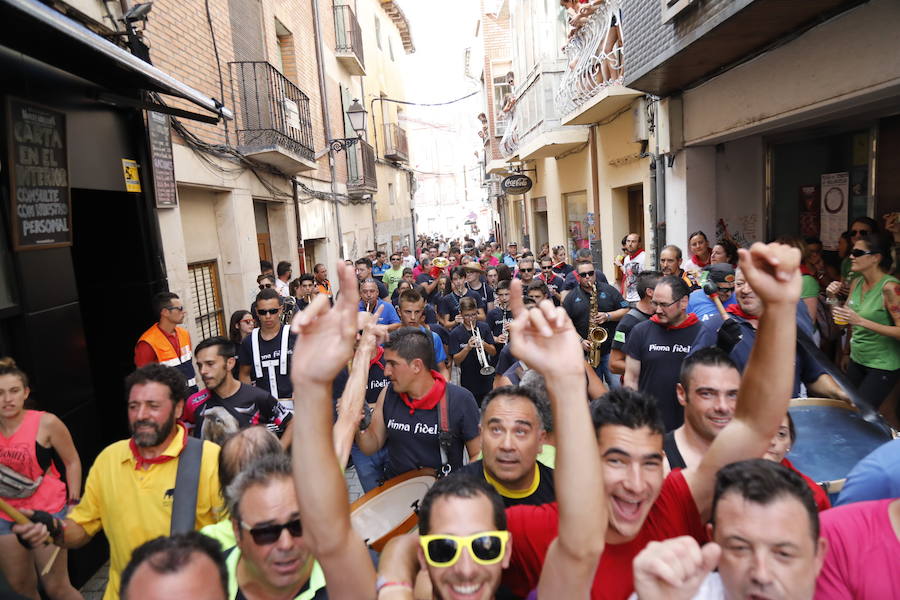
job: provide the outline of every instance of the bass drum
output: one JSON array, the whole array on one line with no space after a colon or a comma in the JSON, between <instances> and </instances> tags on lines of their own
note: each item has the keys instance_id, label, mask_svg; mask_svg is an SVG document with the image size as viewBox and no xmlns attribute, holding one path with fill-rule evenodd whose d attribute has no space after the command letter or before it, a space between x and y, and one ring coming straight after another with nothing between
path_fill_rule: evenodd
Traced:
<instances>
[{"instance_id":1,"label":"bass drum","mask_svg":"<svg viewBox=\"0 0 900 600\"><path fill-rule=\"evenodd\" d=\"M892 439L891 429L883 421L873 422L863 419L858 408L844 401L824 398L799 398L791 400L789 410L795 426L796 440L787 456L797 469L821 485L833 502L844 485L847 475L856 463L882 444Z\"/></svg>"},{"instance_id":2,"label":"bass drum","mask_svg":"<svg viewBox=\"0 0 900 600\"><path fill-rule=\"evenodd\" d=\"M373 550L381 552L385 544L394 537L412 532L417 526L419 504L436 480L435 469L423 468L405 473L386 481L380 486L369 491L351 504L351 522L354 529Z\"/></svg>"}]
</instances>

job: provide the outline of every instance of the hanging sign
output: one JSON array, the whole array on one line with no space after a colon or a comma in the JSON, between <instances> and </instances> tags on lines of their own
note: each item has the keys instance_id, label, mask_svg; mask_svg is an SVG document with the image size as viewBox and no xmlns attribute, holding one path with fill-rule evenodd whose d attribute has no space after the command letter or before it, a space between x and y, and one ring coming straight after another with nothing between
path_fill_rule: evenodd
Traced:
<instances>
[{"instance_id":1,"label":"hanging sign","mask_svg":"<svg viewBox=\"0 0 900 600\"><path fill-rule=\"evenodd\" d=\"M7 127L9 143L11 206L11 219L14 249L21 250L67 246L72 244L71 223L71 204L68 175L65 115L36 104L9 97L7 101Z\"/></svg>"},{"instance_id":2,"label":"hanging sign","mask_svg":"<svg viewBox=\"0 0 900 600\"><path fill-rule=\"evenodd\" d=\"M501 181L501 188L504 193L514 195L521 195L526 193L532 188L533 182L528 176L520 174L517 174L508 176Z\"/></svg>"},{"instance_id":3,"label":"hanging sign","mask_svg":"<svg viewBox=\"0 0 900 600\"><path fill-rule=\"evenodd\" d=\"M175 177L173 151L171 140L170 118L167 114L151 111L147 111L147 125L150 157L152 162L153 186L157 207L177 207L177 189Z\"/></svg>"}]
</instances>

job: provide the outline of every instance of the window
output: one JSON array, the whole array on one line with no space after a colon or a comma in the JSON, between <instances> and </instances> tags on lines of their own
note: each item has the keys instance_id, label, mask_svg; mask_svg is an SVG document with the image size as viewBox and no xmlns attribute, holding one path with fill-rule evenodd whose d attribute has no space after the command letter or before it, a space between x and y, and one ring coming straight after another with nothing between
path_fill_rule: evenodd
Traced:
<instances>
[{"instance_id":1,"label":"window","mask_svg":"<svg viewBox=\"0 0 900 600\"><path fill-rule=\"evenodd\" d=\"M195 315L195 324L202 340L214 336L225 335L226 331L224 320L224 312L218 278L216 261L208 261L189 264L189 282L192 287L193 295L191 314Z\"/></svg>"},{"instance_id":2,"label":"window","mask_svg":"<svg viewBox=\"0 0 900 600\"><path fill-rule=\"evenodd\" d=\"M394 61L395 59L392 41L393 40L389 37L387 41L388 41L389 54L391 61Z\"/></svg>"},{"instance_id":3,"label":"window","mask_svg":"<svg viewBox=\"0 0 900 600\"><path fill-rule=\"evenodd\" d=\"M382 43L381 32L380 21L376 15L375 20L375 35L378 48L382 50Z\"/></svg>"},{"instance_id":4,"label":"window","mask_svg":"<svg viewBox=\"0 0 900 600\"><path fill-rule=\"evenodd\" d=\"M505 104L506 99L512 92L512 88L507 82L507 73L510 69L510 63L505 63L502 65L496 65L491 68L496 73L502 73L498 76L493 77L493 99L495 115L495 136L503 136L506 130L508 123L508 115L502 114L501 111Z\"/></svg>"},{"instance_id":5,"label":"window","mask_svg":"<svg viewBox=\"0 0 900 600\"><path fill-rule=\"evenodd\" d=\"M390 205L394 205L396 203L396 199L394 189L393 183L388 183L388 187L389 203Z\"/></svg>"}]
</instances>

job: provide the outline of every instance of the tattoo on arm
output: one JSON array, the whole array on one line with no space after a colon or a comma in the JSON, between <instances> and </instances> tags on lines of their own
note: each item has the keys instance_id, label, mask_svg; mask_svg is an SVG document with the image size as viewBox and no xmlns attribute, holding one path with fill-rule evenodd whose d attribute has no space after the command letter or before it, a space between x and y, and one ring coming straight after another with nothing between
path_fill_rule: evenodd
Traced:
<instances>
[{"instance_id":1,"label":"tattoo on arm","mask_svg":"<svg viewBox=\"0 0 900 600\"><path fill-rule=\"evenodd\" d=\"M891 315L893 319L895 326L900 326L900 284L890 282L883 288L884 304Z\"/></svg>"}]
</instances>

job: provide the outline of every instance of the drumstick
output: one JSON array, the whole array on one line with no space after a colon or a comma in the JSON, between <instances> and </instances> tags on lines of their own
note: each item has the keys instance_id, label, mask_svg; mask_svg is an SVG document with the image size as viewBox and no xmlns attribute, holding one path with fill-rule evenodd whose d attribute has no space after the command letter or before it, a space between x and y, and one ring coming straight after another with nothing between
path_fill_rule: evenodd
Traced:
<instances>
[{"instance_id":1,"label":"drumstick","mask_svg":"<svg viewBox=\"0 0 900 600\"><path fill-rule=\"evenodd\" d=\"M718 287L714 282L708 281L704 284L703 289L704 293L708 295L713 301L717 308L719 313L723 320L727 320L729 316L722 303L718 295Z\"/></svg>"},{"instance_id":2,"label":"drumstick","mask_svg":"<svg viewBox=\"0 0 900 600\"><path fill-rule=\"evenodd\" d=\"M25 516L25 515L2 499L0 499L0 510L2 510L18 524L29 524L33 522ZM51 569L57 557L60 550L60 546L57 546L51 555L48 561L40 573L41 576L45 576Z\"/></svg>"}]
</instances>

